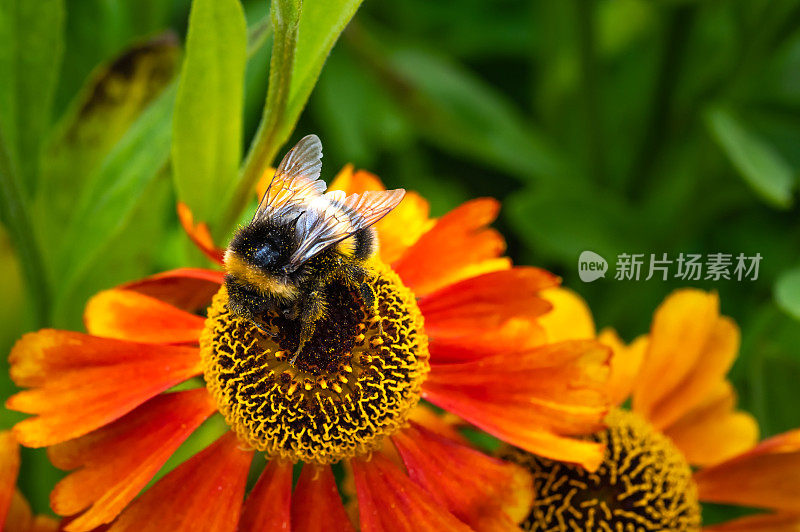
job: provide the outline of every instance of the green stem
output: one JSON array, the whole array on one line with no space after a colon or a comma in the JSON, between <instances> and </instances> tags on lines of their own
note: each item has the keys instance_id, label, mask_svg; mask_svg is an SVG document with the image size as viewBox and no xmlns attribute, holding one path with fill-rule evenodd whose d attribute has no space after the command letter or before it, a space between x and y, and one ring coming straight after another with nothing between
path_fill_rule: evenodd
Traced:
<instances>
[{"instance_id":1,"label":"green stem","mask_svg":"<svg viewBox=\"0 0 800 532\"><path fill-rule=\"evenodd\" d=\"M6 149L6 145L0 131L0 210L3 222L5 223L21 264L29 296L33 306L35 325L39 328L47 326L49 322L49 288L42 258L29 216L29 210L20 189L14 165Z\"/></svg>"},{"instance_id":2,"label":"green stem","mask_svg":"<svg viewBox=\"0 0 800 532\"><path fill-rule=\"evenodd\" d=\"M278 0L272 2L271 15L274 38L270 67L269 86L263 115L241 171L240 177L220 226L218 236L225 235L235 225L248 202L256 183L287 139L290 133L285 126L284 118L288 102L298 33L301 4L298 0Z\"/></svg>"}]
</instances>

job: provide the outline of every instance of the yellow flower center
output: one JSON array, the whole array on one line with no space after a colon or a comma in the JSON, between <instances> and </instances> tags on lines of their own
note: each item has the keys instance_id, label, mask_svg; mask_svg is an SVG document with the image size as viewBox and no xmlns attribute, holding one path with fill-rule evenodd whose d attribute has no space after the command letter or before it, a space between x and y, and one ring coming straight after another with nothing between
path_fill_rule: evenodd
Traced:
<instances>
[{"instance_id":1,"label":"yellow flower center","mask_svg":"<svg viewBox=\"0 0 800 532\"><path fill-rule=\"evenodd\" d=\"M692 479L691 469L680 452L668 438L657 431L635 413L616 409L607 416L608 430L590 437L607 445L606 457L596 472L591 473L578 466L545 459L514 448L505 448L500 452L504 458L524 466L533 474L537 499L523 526L524 530L539 531L589 530L628 531L699 530L701 519L696 487Z\"/></svg>"},{"instance_id":2,"label":"yellow flower center","mask_svg":"<svg viewBox=\"0 0 800 532\"><path fill-rule=\"evenodd\" d=\"M224 285L214 297L200 344L206 383L228 424L242 440L271 457L325 464L368 453L380 446L382 439L402 428L409 411L418 403L422 383L429 369L429 355L422 317L413 294L387 266L378 265L378 274L371 282L377 296L378 313L366 308L360 295L343 283L333 282L327 289L328 314L317 322L313 337L305 346L295 365L289 363L299 341L301 323L274 312L263 316L266 327L275 337L263 333L252 323L230 312L227 306L228 296Z\"/></svg>"}]
</instances>

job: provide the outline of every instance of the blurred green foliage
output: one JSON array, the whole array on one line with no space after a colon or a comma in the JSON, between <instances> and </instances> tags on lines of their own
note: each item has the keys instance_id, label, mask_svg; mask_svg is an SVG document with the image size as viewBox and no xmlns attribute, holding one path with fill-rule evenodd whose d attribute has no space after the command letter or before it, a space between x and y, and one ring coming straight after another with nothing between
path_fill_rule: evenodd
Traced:
<instances>
[{"instance_id":1,"label":"blurred green foliage","mask_svg":"<svg viewBox=\"0 0 800 532\"><path fill-rule=\"evenodd\" d=\"M470 197L489 194L505 202L498 225L509 238L509 254L518 262L550 268L589 300L599 326L615 326L627 340L646 331L654 308L681 280L614 281L614 258L621 253L726 253L764 256L757 281L694 282L720 293L723 312L736 318L743 332L741 355L732 373L743 407L755 413L766 436L800 425L796 386L800 379L800 229L796 206L800 143L800 1L587 0L366 2L327 55L361 1L299 2L254 0L195 0L190 31L190 0L0 0L0 267L0 349L5 354L22 332L44 326L80 329L83 304L96 291L158 270L205 263L180 231L174 204L186 200L222 241L253 199L251 189L260 172L293 140L315 131L325 143L325 179L349 162L379 174L387 184L422 191L438 216ZM40 452L27 453L23 483L36 508L43 512L54 475ZM577 256L587 248L609 259L612 270L606 278L586 285L577 278ZM4 356L0 371L0 396L13 392ZM3 429L20 416L2 413Z\"/></svg>"}]
</instances>

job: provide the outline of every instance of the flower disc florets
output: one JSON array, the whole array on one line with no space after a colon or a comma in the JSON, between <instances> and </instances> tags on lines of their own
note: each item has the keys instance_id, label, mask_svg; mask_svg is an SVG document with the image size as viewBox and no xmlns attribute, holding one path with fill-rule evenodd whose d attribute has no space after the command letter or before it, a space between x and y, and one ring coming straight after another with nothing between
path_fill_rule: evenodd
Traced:
<instances>
[{"instance_id":1,"label":"flower disc florets","mask_svg":"<svg viewBox=\"0 0 800 532\"><path fill-rule=\"evenodd\" d=\"M609 426L606 431L594 435L591 439L607 444L606 457L596 472L589 472L580 467L543 458L512 448L505 448L501 453L502 457L528 468L534 476L534 489L538 496L522 528L532 531L595 530L642 532L672 530L699 530L701 519L696 487L692 479L691 469L680 452L668 438L657 431L637 415L624 410L613 410L606 419Z\"/></svg>"},{"instance_id":2,"label":"flower disc florets","mask_svg":"<svg viewBox=\"0 0 800 532\"><path fill-rule=\"evenodd\" d=\"M305 346L295 365L289 362L299 342L300 323L273 312L263 318L272 337L260 331L254 324L230 312L227 307L228 297L224 285L214 298L200 343L207 385L227 422L242 440L271 457L325 464L367 453L379 447L382 439L402 427L409 411L419 400L422 383L429 369L427 341L422 317L413 295L389 267L380 266L371 283L377 295L378 315L366 308L358 291L336 281L327 287L327 315L317 323L314 335Z\"/></svg>"}]
</instances>

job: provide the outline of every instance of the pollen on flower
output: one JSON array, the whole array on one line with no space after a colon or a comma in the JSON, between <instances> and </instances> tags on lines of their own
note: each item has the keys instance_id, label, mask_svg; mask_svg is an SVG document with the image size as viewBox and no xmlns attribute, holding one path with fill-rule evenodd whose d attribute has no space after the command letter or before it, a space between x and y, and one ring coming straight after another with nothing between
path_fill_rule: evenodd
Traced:
<instances>
[{"instance_id":1,"label":"pollen on flower","mask_svg":"<svg viewBox=\"0 0 800 532\"><path fill-rule=\"evenodd\" d=\"M200 342L205 378L223 416L242 440L271 457L322 464L326 464L368 453L380 447L383 438L399 430L405 423L407 415L419 400L422 382L429 370L429 355L422 317L413 295L390 268L381 265L372 283L377 295L379 318L366 308L357 292L343 284L331 283L327 296L328 315L317 323L314 334L293 367L289 362L299 342L300 323L276 314L264 315L264 324L273 337L228 310L225 286L214 297Z\"/></svg>"},{"instance_id":2,"label":"pollen on flower","mask_svg":"<svg viewBox=\"0 0 800 532\"><path fill-rule=\"evenodd\" d=\"M589 472L578 466L545 459L514 448L506 447L499 453L502 457L528 468L534 476L534 488L537 496L532 509L522 526L527 531L573 531L596 530L627 532L638 532L672 530L699 530L701 519L696 487L692 479L691 469L680 452L668 438L654 429L636 414L618 409L612 411L607 418L608 429L591 437L596 441L605 443L607 447L605 459L596 472Z\"/></svg>"}]
</instances>

